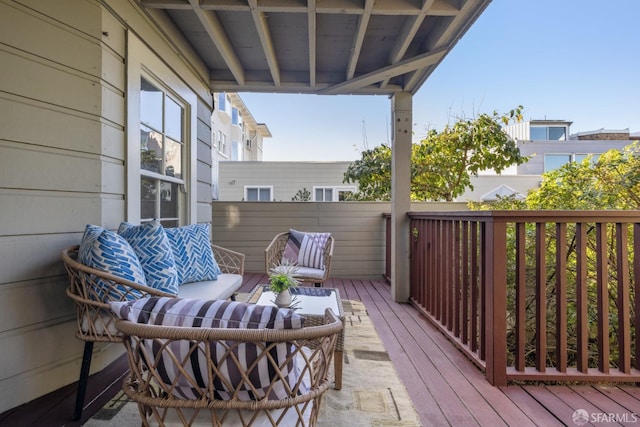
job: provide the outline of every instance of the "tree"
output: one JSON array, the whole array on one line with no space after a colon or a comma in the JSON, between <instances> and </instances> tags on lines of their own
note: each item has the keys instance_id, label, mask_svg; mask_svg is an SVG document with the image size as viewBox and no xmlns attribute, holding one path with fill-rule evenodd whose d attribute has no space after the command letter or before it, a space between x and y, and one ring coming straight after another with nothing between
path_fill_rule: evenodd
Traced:
<instances>
[{"instance_id":1,"label":"tree","mask_svg":"<svg viewBox=\"0 0 640 427\"><path fill-rule=\"evenodd\" d=\"M477 176L480 171L492 170L499 174L511 165L523 163L528 159L521 155L516 143L502 131L502 125L522 119L522 105L501 116L495 110L492 115L482 114L474 119L459 119L451 126L447 125L440 133L432 129L424 140L412 145L411 166L411 200L434 201L451 201L462 194L468 188L473 189L470 176ZM363 152L361 158L350 165L344 175L344 182L348 183L355 182L359 183L359 192L352 197L358 200L391 200L391 148L385 144Z\"/></svg>"},{"instance_id":2,"label":"tree","mask_svg":"<svg viewBox=\"0 0 640 427\"><path fill-rule=\"evenodd\" d=\"M297 191L297 192L292 199L292 201L302 202L306 202L311 200L311 193L305 188L302 189Z\"/></svg>"}]
</instances>

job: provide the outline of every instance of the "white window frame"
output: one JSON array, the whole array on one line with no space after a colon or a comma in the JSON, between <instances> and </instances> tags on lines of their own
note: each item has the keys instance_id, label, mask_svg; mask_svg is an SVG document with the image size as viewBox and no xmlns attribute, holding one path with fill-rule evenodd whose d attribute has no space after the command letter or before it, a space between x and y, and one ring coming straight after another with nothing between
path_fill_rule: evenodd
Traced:
<instances>
[{"instance_id":1,"label":"white window frame","mask_svg":"<svg viewBox=\"0 0 640 427\"><path fill-rule=\"evenodd\" d=\"M260 190L265 189L269 189L270 195L270 197L268 201L272 201L274 199L274 195L273 191L274 187L272 185L268 186L262 185L245 185L244 188L244 192L243 199L244 201L248 201L248 190L251 189L255 189ZM266 201L260 200L257 201L264 202ZM259 195L259 190L258 193Z\"/></svg>"},{"instance_id":2,"label":"white window frame","mask_svg":"<svg viewBox=\"0 0 640 427\"><path fill-rule=\"evenodd\" d=\"M197 219L196 169L197 165L197 96L185 82L177 75L157 56L150 50L134 34L129 34L128 41L127 72L127 124L127 155L125 184L126 188L125 200L126 220L133 223L139 223L141 219L141 196L140 187L141 183L140 152L140 82L143 77L162 84L162 88L167 90L174 98L179 99L185 110L185 116L183 146L184 153L183 176L185 196L185 203L181 209L179 221L180 225L196 223Z\"/></svg>"},{"instance_id":3,"label":"white window frame","mask_svg":"<svg viewBox=\"0 0 640 427\"><path fill-rule=\"evenodd\" d=\"M223 156L228 159L227 148L227 135L220 131L219 136L220 138L218 146L218 152Z\"/></svg>"},{"instance_id":4,"label":"white window frame","mask_svg":"<svg viewBox=\"0 0 640 427\"><path fill-rule=\"evenodd\" d=\"M321 185L317 186L312 186L312 201L316 201L321 202L325 201L330 202L335 202L339 201L339 192L344 191L356 192L357 190L356 186L342 186ZM332 200L328 201L329 200L316 200L316 190L320 190L320 189L324 190L328 189L332 189Z\"/></svg>"}]
</instances>

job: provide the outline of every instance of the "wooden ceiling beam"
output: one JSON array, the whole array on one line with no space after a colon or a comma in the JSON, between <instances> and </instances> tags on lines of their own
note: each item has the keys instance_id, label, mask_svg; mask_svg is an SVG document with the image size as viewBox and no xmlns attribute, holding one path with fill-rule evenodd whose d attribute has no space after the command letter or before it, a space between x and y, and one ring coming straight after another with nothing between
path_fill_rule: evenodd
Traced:
<instances>
[{"instance_id":1,"label":"wooden ceiling beam","mask_svg":"<svg viewBox=\"0 0 640 427\"><path fill-rule=\"evenodd\" d=\"M362 47L371 15L375 0L366 0L364 7L363 13L359 18L357 28L352 45L346 75L346 80L349 80L353 78L361 52Z\"/></svg>"},{"instance_id":2,"label":"wooden ceiling beam","mask_svg":"<svg viewBox=\"0 0 640 427\"><path fill-rule=\"evenodd\" d=\"M228 67L234 77L240 85L245 84L244 70L238 57L222 25L215 12L202 10L199 6L199 0L189 0L193 10L207 33L210 39L215 45Z\"/></svg>"},{"instance_id":3,"label":"wooden ceiling beam","mask_svg":"<svg viewBox=\"0 0 640 427\"><path fill-rule=\"evenodd\" d=\"M307 12L308 16L308 41L309 63L309 83L310 87L316 87L316 66L317 44L317 28L316 5L316 0L308 0L308 8Z\"/></svg>"},{"instance_id":4,"label":"wooden ceiling beam","mask_svg":"<svg viewBox=\"0 0 640 427\"><path fill-rule=\"evenodd\" d=\"M276 54L273 44L270 31L268 26L267 19L264 13L258 10L258 0L249 0L249 6L254 23L270 72L274 82L275 86L280 86L280 72Z\"/></svg>"}]
</instances>

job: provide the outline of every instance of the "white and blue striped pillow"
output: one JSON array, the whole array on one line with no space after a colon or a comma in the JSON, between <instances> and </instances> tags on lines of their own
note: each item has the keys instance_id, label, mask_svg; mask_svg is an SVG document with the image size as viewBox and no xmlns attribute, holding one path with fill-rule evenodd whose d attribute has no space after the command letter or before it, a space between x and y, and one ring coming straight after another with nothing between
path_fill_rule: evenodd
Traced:
<instances>
[{"instance_id":1,"label":"white and blue striped pillow","mask_svg":"<svg viewBox=\"0 0 640 427\"><path fill-rule=\"evenodd\" d=\"M150 362L157 363L160 379L175 397L183 399L200 399L204 397L228 400L235 394L238 399L243 401L258 400L268 397L272 399L287 399L294 394L306 392L303 385L298 385L301 374L297 359L291 356L292 348L290 343L282 342L274 345L268 350L270 357L258 357L259 352L271 343L257 343L226 341L210 341L209 346L211 360L217 365L210 372L205 357L204 343L200 343L198 353L191 353L191 347L180 342L158 345L157 340L144 340L145 351L140 353ZM111 308L117 317L136 323L163 326L176 326L188 328L267 329L298 329L303 327L305 318L294 310L225 300L208 300L152 297L131 302L111 303ZM214 396L203 396L202 391L207 390L210 380L213 385ZM176 361L183 364L184 370L178 370L175 365ZM193 382L198 382L198 388L193 388Z\"/></svg>"},{"instance_id":2,"label":"white and blue striped pillow","mask_svg":"<svg viewBox=\"0 0 640 427\"><path fill-rule=\"evenodd\" d=\"M78 261L87 266L142 285L146 285L145 275L135 251L123 237L114 232L95 225L88 224L80 244ZM142 297L142 293L123 286L116 286L115 289L102 279L98 279L96 283L103 288L98 293L103 300L105 296L104 292L108 292L107 299L118 301L122 299L132 300Z\"/></svg>"},{"instance_id":3,"label":"white and blue striped pillow","mask_svg":"<svg viewBox=\"0 0 640 427\"><path fill-rule=\"evenodd\" d=\"M124 237L134 250L139 260L145 275L147 285L153 288L176 295L178 294L179 279L176 265L170 243L163 227L158 221L155 221L137 226L126 222L121 223L117 233Z\"/></svg>"},{"instance_id":4,"label":"white and blue striped pillow","mask_svg":"<svg viewBox=\"0 0 640 427\"><path fill-rule=\"evenodd\" d=\"M209 236L209 224L195 224L176 228L166 228L165 231L168 237L176 265L180 284L202 281L212 280L216 280L221 271L217 263L214 258Z\"/></svg>"}]
</instances>

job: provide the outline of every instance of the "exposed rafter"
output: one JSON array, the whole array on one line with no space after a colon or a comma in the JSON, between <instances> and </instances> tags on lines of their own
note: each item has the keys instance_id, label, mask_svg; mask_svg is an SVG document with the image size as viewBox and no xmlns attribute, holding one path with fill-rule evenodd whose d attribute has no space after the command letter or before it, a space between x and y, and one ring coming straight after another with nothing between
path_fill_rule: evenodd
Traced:
<instances>
[{"instance_id":1,"label":"exposed rafter","mask_svg":"<svg viewBox=\"0 0 640 427\"><path fill-rule=\"evenodd\" d=\"M147 9L155 9L153 14L165 13L168 21L175 24L209 69L211 90L341 94L348 93L393 94L400 91L416 92L451 48L491 0L135 0Z\"/></svg>"},{"instance_id":2,"label":"exposed rafter","mask_svg":"<svg viewBox=\"0 0 640 427\"><path fill-rule=\"evenodd\" d=\"M212 42L213 42L224 59L234 77L240 85L244 84L245 80L243 67L234 50L232 45L219 20L215 12L202 10L199 6L198 0L189 0L193 11L204 28Z\"/></svg>"},{"instance_id":3,"label":"exposed rafter","mask_svg":"<svg viewBox=\"0 0 640 427\"><path fill-rule=\"evenodd\" d=\"M366 0L363 13L359 18L357 29L355 34L348 65L347 67L346 80L352 79L354 75L364 39L375 1L376 0Z\"/></svg>"},{"instance_id":4,"label":"exposed rafter","mask_svg":"<svg viewBox=\"0 0 640 427\"><path fill-rule=\"evenodd\" d=\"M276 56L266 18L264 12L258 11L258 0L249 0L249 4L251 13L258 36L274 82L275 86L280 86L280 72Z\"/></svg>"}]
</instances>

